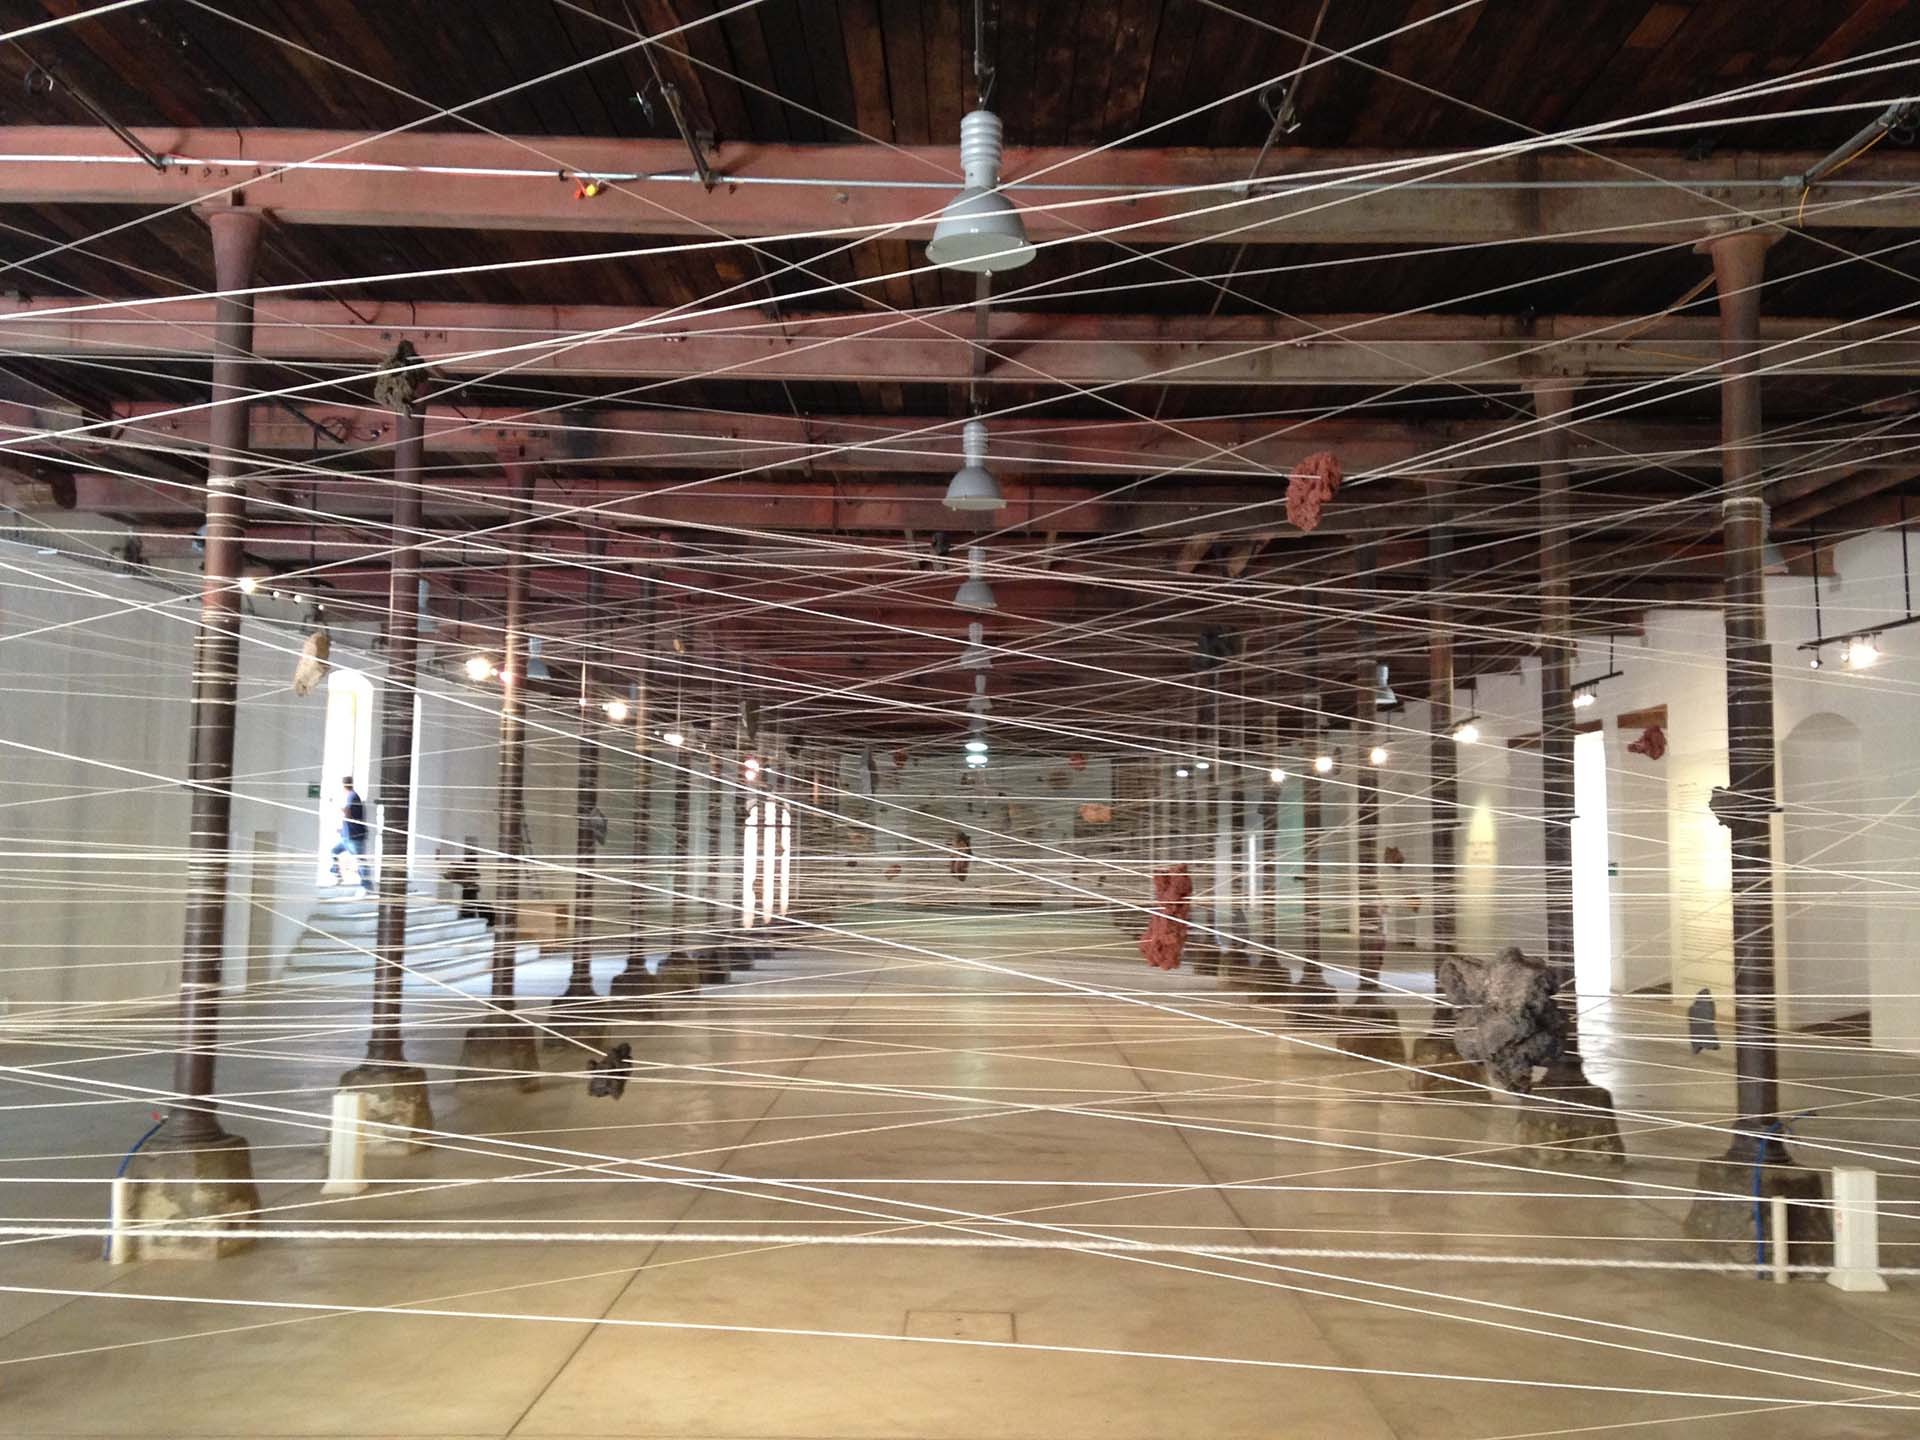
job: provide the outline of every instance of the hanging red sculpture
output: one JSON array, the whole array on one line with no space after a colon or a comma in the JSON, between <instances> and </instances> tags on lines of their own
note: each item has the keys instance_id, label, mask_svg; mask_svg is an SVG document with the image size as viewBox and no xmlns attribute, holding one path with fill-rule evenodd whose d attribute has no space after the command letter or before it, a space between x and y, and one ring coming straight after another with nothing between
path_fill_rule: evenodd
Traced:
<instances>
[{"instance_id":1,"label":"hanging red sculpture","mask_svg":"<svg viewBox=\"0 0 1920 1440\"><path fill-rule=\"evenodd\" d=\"M1290 476L1286 498L1288 520L1303 533L1313 531L1319 524L1323 508L1340 489L1343 477L1340 464L1331 451L1322 451L1305 457L1295 468Z\"/></svg>"},{"instance_id":2,"label":"hanging red sculpture","mask_svg":"<svg viewBox=\"0 0 1920 1440\"><path fill-rule=\"evenodd\" d=\"M1193 885L1185 863L1175 863L1154 875L1154 908L1148 927L1138 945L1143 957L1150 965L1169 971L1178 968L1189 926L1187 922Z\"/></svg>"},{"instance_id":3,"label":"hanging red sculpture","mask_svg":"<svg viewBox=\"0 0 1920 1440\"><path fill-rule=\"evenodd\" d=\"M1630 743L1627 748L1630 753L1639 754L1656 761L1662 758L1667 748L1667 741L1663 729L1657 725L1646 727L1637 740Z\"/></svg>"}]
</instances>

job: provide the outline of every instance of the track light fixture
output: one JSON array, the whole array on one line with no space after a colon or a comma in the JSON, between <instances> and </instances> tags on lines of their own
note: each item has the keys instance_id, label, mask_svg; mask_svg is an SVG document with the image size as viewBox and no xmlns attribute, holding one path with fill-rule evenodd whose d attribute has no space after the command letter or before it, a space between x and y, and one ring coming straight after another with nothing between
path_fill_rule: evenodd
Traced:
<instances>
[{"instance_id":1,"label":"track light fixture","mask_svg":"<svg viewBox=\"0 0 1920 1440\"><path fill-rule=\"evenodd\" d=\"M1471 717L1455 727L1452 733L1452 737L1457 744L1470 745L1478 743L1481 737L1480 729Z\"/></svg>"},{"instance_id":2,"label":"track light fixture","mask_svg":"<svg viewBox=\"0 0 1920 1440\"><path fill-rule=\"evenodd\" d=\"M623 699L616 697L604 702L602 709L608 719L616 723L624 721L628 717L629 711L627 702Z\"/></svg>"},{"instance_id":3,"label":"track light fixture","mask_svg":"<svg viewBox=\"0 0 1920 1440\"><path fill-rule=\"evenodd\" d=\"M664 743L671 747L679 748L685 745L685 736L679 729L669 729L661 735Z\"/></svg>"},{"instance_id":4,"label":"track light fixture","mask_svg":"<svg viewBox=\"0 0 1920 1440\"><path fill-rule=\"evenodd\" d=\"M1571 708L1580 709L1588 708L1597 703L1597 693L1591 685L1584 685L1575 689L1571 699Z\"/></svg>"},{"instance_id":5,"label":"track light fixture","mask_svg":"<svg viewBox=\"0 0 1920 1440\"><path fill-rule=\"evenodd\" d=\"M489 657L478 653L467 658L464 663L464 668L469 679L477 683L486 681L496 674L496 668Z\"/></svg>"},{"instance_id":6,"label":"track light fixture","mask_svg":"<svg viewBox=\"0 0 1920 1440\"><path fill-rule=\"evenodd\" d=\"M1881 658L1877 638L1873 633L1854 637L1848 641L1844 649L1845 665L1851 669L1867 669Z\"/></svg>"},{"instance_id":7,"label":"track light fixture","mask_svg":"<svg viewBox=\"0 0 1920 1440\"><path fill-rule=\"evenodd\" d=\"M1376 767L1381 767L1388 763L1390 756L1389 751L1383 746L1376 745L1369 751L1369 763Z\"/></svg>"},{"instance_id":8,"label":"track light fixture","mask_svg":"<svg viewBox=\"0 0 1920 1440\"><path fill-rule=\"evenodd\" d=\"M1332 772L1335 767L1333 755L1323 753L1316 756L1313 762L1313 767L1316 772L1324 775Z\"/></svg>"},{"instance_id":9,"label":"track light fixture","mask_svg":"<svg viewBox=\"0 0 1920 1440\"><path fill-rule=\"evenodd\" d=\"M993 512L1003 509L1007 503L995 476L986 468L988 446L985 422L975 419L967 422L962 431L964 463L950 481L943 503L947 509L959 512Z\"/></svg>"},{"instance_id":10,"label":"track light fixture","mask_svg":"<svg viewBox=\"0 0 1920 1440\"><path fill-rule=\"evenodd\" d=\"M1034 253L1017 206L999 189L1003 142L1002 123L993 112L980 108L963 117L959 136L964 189L943 211L925 253L933 266L975 274L988 274L1020 268L1032 260Z\"/></svg>"},{"instance_id":11,"label":"track light fixture","mask_svg":"<svg viewBox=\"0 0 1920 1440\"><path fill-rule=\"evenodd\" d=\"M1269 770L1269 781L1276 785L1284 784L1288 778L1288 772L1284 769L1277 766Z\"/></svg>"}]
</instances>

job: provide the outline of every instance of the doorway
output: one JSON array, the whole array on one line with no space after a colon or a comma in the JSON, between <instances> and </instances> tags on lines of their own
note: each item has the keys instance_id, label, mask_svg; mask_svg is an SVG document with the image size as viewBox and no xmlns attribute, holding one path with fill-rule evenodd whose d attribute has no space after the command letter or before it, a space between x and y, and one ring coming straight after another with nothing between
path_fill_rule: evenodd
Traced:
<instances>
[{"instance_id":1,"label":"doorway","mask_svg":"<svg viewBox=\"0 0 1920 1440\"><path fill-rule=\"evenodd\" d=\"M1613 992L1613 970L1606 751L1604 730L1598 729L1576 734L1574 747L1575 811L1571 838L1572 862L1575 991L1581 995L1605 996Z\"/></svg>"},{"instance_id":2,"label":"doorway","mask_svg":"<svg viewBox=\"0 0 1920 1440\"><path fill-rule=\"evenodd\" d=\"M787 914L791 899L792 812L786 804L767 798L749 805L744 820L741 850L742 878L740 897L741 923L750 928Z\"/></svg>"},{"instance_id":3,"label":"doorway","mask_svg":"<svg viewBox=\"0 0 1920 1440\"><path fill-rule=\"evenodd\" d=\"M341 820L339 782L343 776L352 775L363 798L366 794L372 742L374 691L371 680L364 673L346 668L333 668L327 678L327 702L318 797L318 841L316 849L316 884L329 884L333 871L330 852L338 837ZM363 868L372 866L372 855L362 857Z\"/></svg>"}]
</instances>

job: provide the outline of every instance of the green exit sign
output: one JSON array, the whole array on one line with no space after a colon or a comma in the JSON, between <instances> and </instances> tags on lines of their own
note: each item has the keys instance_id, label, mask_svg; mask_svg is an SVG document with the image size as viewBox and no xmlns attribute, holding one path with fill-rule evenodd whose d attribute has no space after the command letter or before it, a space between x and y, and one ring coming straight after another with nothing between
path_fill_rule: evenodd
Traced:
<instances>
[{"instance_id":1,"label":"green exit sign","mask_svg":"<svg viewBox=\"0 0 1920 1440\"><path fill-rule=\"evenodd\" d=\"M316 799L320 798L321 790L320 782L309 782L307 786L307 797L310 799Z\"/></svg>"}]
</instances>

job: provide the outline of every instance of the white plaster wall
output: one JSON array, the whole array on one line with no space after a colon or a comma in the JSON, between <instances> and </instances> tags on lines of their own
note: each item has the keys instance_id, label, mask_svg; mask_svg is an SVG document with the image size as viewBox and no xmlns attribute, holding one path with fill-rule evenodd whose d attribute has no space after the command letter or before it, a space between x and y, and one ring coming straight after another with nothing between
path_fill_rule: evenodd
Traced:
<instances>
[{"instance_id":1,"label":"white plaster wall","mask_svg":"<svg viewBox=\"0 0 1920 1440\"><path fill-rule=\"evenodd\" d=\"M0 894L8 921L0 930L0 993L16 1004L125 1000L169 993L177 982L184 904L190 661L198 598L69 560L26 552L0 557L0 830ZM318 804L306 792L320 777L325 691L297 698L290 682L302 638L298 628L253 617L243 627L232 828L233 858L226 932L228 985L259 983L276 977L306 918L319 838ZM423 712L422 789L414 822L419 857L471 834L491 846L495 723L484 696L469 700L451 685L429 680ZM336 631L333 661L379 676L380 666ZM368 776L363 793L378 803L376 777Z\"/></svg>"}]
</instances>

